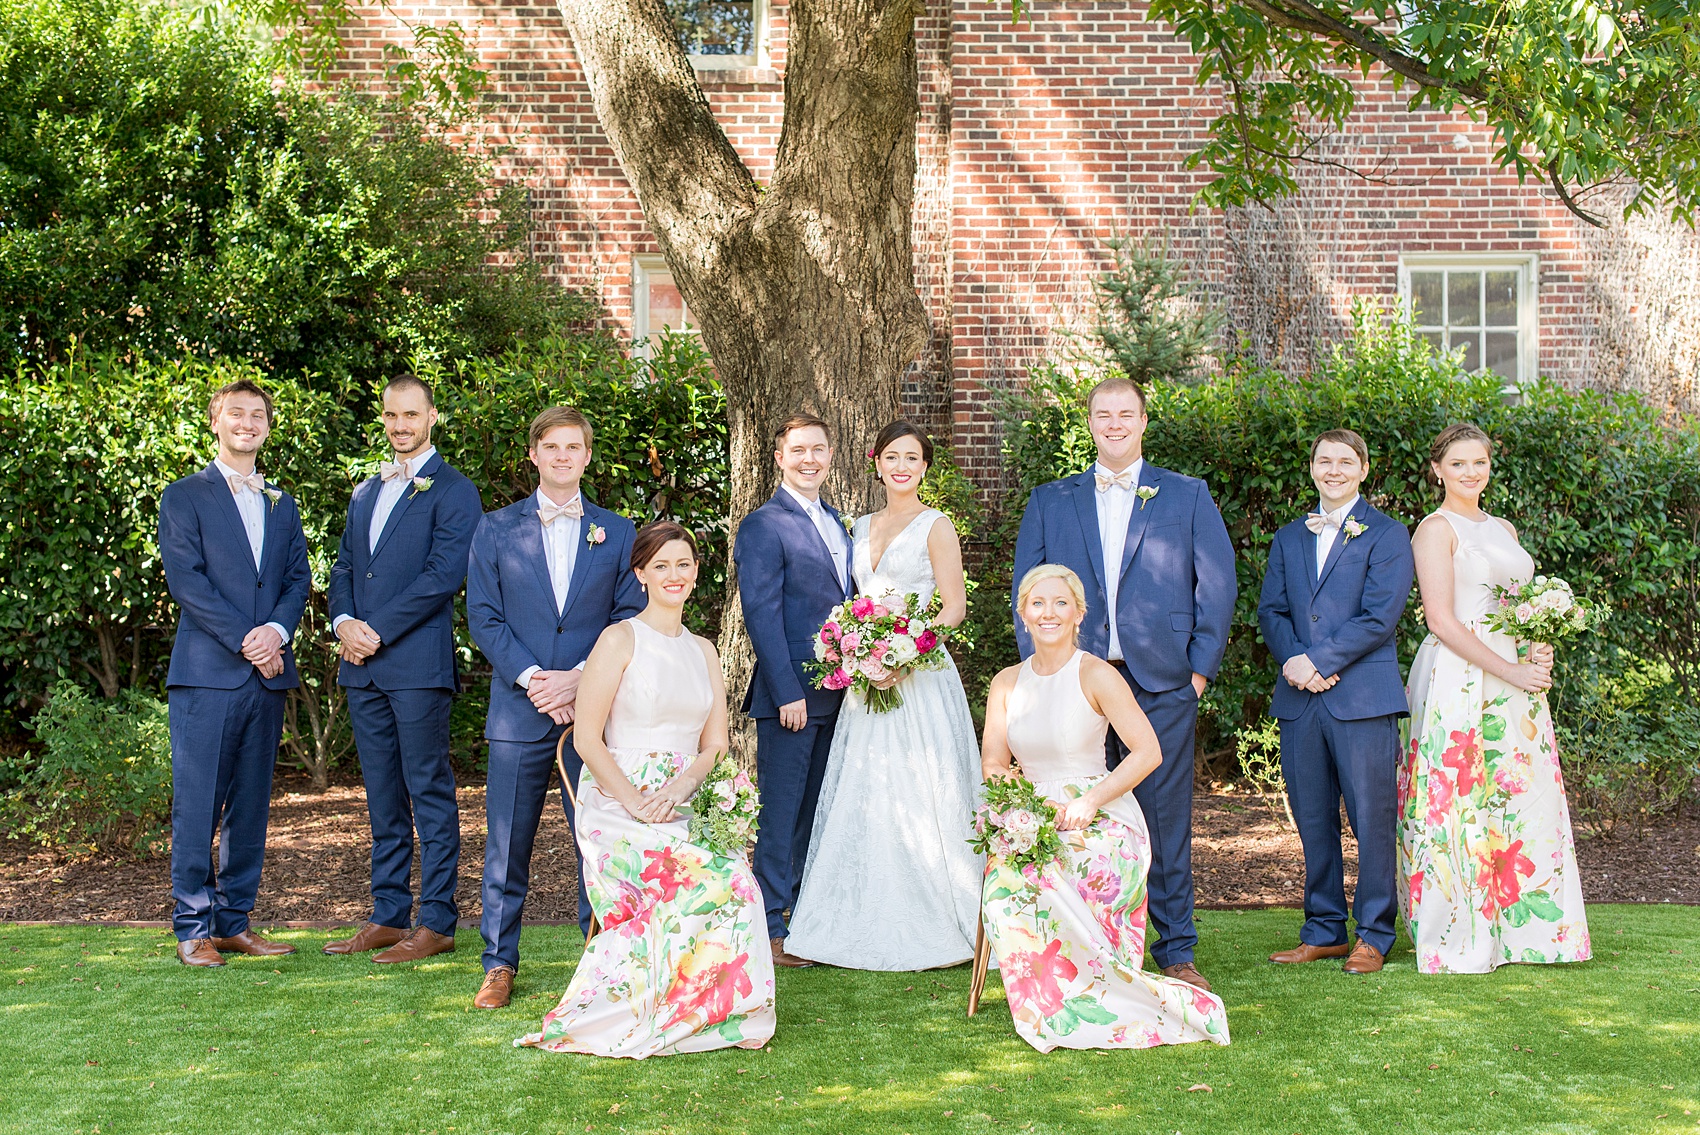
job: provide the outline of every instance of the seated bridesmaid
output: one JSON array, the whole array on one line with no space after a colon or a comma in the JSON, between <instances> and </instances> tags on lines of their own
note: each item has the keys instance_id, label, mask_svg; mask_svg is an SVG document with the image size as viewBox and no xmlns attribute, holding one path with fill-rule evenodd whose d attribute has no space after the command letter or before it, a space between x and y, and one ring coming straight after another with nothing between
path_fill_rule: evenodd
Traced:
<instances>
[{"instance_id":1,"label":"seated bridesmaid","mask_svg":"<svg viewBox=\"0 0 1700 1135\"><path fill-rule=\"evenodd\" d=\"M714 645L684 629L681 615L699 574L695 539L672 522L656 522L636 533L631 564L649 599L642 613L603 632L585 666L577 698L576 745L585 765L578 789L577 829L581 868L602 931L588 941L571 984L539 1032L514 1042L548 1050L636 1058L730 1047L761 1048L775 1030L774 979L760 891L746 862L689 843L684 808L728 745L728 720L721 666Z\"/></svg>"},{"instance_id":2,"label":"seated bridesmaid","mask_svg":"<svg viewBox=\"0 0 1700 1135\"><path fill-rule=\"evenodd\" d=\"M997 855L989 858L981 908L1018 1034L1036 1048L1140 1048L1205 1040L1229 1044L1228 1024L1222 999L1187 983L1143 970L1150 842L1142 812L1129 791L1161 763L1157 738L1127 685L1109 664L1075 647L1086 608L1082 581L1067 567L1046 564L1029 571L1019 586L1017 608L1035 647L1028 661L999 673L990 688L981 756L986 779L1015 776L1011 761L1058 810L1056 824L1064 843L1065 859L1024 874ZM1105 738L1112 724L1130 752L1113 773L1106 770Z\"/></svg>"}]
</instances>

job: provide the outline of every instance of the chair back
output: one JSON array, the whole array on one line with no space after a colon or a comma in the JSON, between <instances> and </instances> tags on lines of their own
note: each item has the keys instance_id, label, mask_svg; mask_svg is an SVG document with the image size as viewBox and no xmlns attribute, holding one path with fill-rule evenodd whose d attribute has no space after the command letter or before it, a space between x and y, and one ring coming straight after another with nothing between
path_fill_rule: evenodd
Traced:
<instances>
[{"instance_id":1,"label":"chair back","mask_svg":"<svg viewBox=\"0 0 1700 1135\"><path fill-rule=\"evenodd\" d=\"M569 723L563 732L557 743L555 756L558 770L560 774L564 792L569 805L575 817L578 807L574 786L565 769L564 762L564 746L573 733L573 725Z\"/></svg>"}]
</instances>

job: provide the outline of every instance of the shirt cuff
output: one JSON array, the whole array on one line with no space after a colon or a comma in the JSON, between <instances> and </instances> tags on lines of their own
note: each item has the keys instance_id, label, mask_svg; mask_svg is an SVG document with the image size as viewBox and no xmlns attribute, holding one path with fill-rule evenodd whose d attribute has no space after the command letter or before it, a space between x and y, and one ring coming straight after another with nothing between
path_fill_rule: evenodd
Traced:
<instances>
[{"instance_id":1,"label":"shirt cuff","mask_svg":"<svg viewBox=\"0 0 1700 1135\"><path fill-rule=\"evenodd\" d=\"M277 631L281 638L283 645L287 645L291 640L291 635L282 625L275 622L268 622L265 626L271 627Z\"/></svg>"},{"instance_id":2,"label":"shirt cuff","mask_svg":"<svg viewBox=\"0 0 1700 1135\"><path fill-rule=\"evenodd\" d=\"M334 635L342 623L350 620L352 616L345 614L339 614L334 616L331 624L331 630Z\"/></svg>"},{"instance_id":3,"label":"shirt cuff","mask_svg":"<svg viewBox=\"0 0 1700 1135\"><path fill-rule=\"evenodd\" d=\"M527 668L520 673L515 682L515 685L523 690L528 687L530 679L543 669L539 666L534 665Z\"/></svg>"}]
</instances>

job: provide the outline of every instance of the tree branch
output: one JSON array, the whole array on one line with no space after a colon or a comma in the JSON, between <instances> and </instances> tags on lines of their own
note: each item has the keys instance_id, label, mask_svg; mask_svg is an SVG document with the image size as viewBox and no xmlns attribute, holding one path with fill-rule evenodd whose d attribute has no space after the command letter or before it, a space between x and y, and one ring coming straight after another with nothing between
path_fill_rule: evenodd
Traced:
<instances>
[{"instance_id":1,"label":"tree branch","mask_svg":"<svg viewBox=\"0 0 1700 1135\"><path fill-rule=\"evenodd\" d=\"M1585 211L1566 189L1558 170L1556 163L1551 163L1546 168L1553 189L1570 212L1591 226L1602 229L1607 227L1604 221Z\"/></svg>"},{"instance_id":2,"label":"tree branch","mask_svg":"<svg viewBox=\"0 0 1700 1135\"><path fill-rule=\"evenodd\" d=\"M1245 0L1248 6L1280 26L1345 43L1374 58L1390 70L1425 87L1452 90L1476 102L1487 102L1487 92L1475 84L1460 85L1432 75L1420 60L1395 48L1381 35L1354 21L1337 19L1301 0Z\"/></svg>"}]
</instances>

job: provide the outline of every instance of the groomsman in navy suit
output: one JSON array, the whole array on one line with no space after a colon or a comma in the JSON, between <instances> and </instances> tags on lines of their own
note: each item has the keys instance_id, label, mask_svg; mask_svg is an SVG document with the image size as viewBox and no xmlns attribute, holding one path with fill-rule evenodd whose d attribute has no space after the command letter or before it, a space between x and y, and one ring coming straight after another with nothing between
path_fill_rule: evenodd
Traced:
<instances>
[{"instance_id":1,"label":"groomsman in navy suit","mask_svg":"<svg viewBox=\"0 0 1700 1135\"><path fill-rule=\"evenodd\" d=\"M1044 562L1068 566L1086 583L1088 610L1080 632L1080 648L1111 662L1128 683L1159 738L1163 761L1134 791L1149 828L1153 855L1148 881L1150 923L1157 936L1151 952L1164 973L1207 990L1211 987L1195 967L1194 891L1191 860L1194 753L1198 701L1223 660L1237 594L1233 550L1223 521L1204 482L1144 462L1141 445L1147 422L1143 390L1124 377L1101 381L1088 396L1087 410L1098 459L1091 470L1038 487L1030 495L1016 541L1012 603L1023 574ZM1114 769L1127 752L1112 729L1107 746L1107 764ZM1018 613L1014 621L1020 655L1029 656L1031 644Z\"/></svg>"},{"instance_id":2,"label":"groomsman in navy suit","mask_svg":"<svg viewBox=\"0 0 1700 1135\"><path fill-rule=\"evenodd\" d=\"M482 513L480 495L470 480L446 464L430 440L437 416L431 389L412 374L391 379L382 392L382 420L394 456L353 492L337 560L330 573L328 603L332 628L342 646L338 683L345 688L365 785L372 832L372 916L353 937L324 945L327 955L378 950L374 963L415 961L454 949L460 833L449 740L450 709L457 684L453 627L455 597L464 583L471 540ZM421 887L418 922L414 924L410 875L416 827L421 849Z\"/></svg>"},{"instance_id":3,"label":"groomsman in navy suit","mask_svg":"<svg viewBox=\"0 0 1700 1135\"><path fill-rule=\"evenodd\" d=\"M255 472L256 458L272 427L272 399L252 381L236 381L216 391L207 412L220 449L210 466L167 487L160 500L159 544L169 592L182 609L167 678L173 777L171 876L179 961L192 966L223 966L222 952L269 956L294 953L293 945L268 941L248 926L262 871L273 774L287 690L299 684L289 643L307 604L311 581L305 538L295 500ZM220 840L216 867L211 853L215 832Z\"/></svg>"},{"instance_id":4,"label":"groomsman in navy suit","mask_svg":"<svg viewBox=\"0 0 1700 1135\"><path fill-rule=\"evenodd\" d=\"M536 415L529 429L529 457L540 475L537 493L482 518L473 537L467 583L467 605L471 634L493 668L488 716L487 838L482 888L483 984L473 1003L478 1008L499 1008L509 1003L519 960L519 941L533 846L547 792L556 779L555 744L572 721L582 667L604 628L638 614L645 602L630 563L635 527L628 519L590 503L579 482L592 456L593 427L577 410L556 406ZM582 764L570 739L562 755L575 792ZM580 871L580 928L588 934L591 911Z\"/></svg>"},{"instance_id":5,"label":"groomsman in navy suit","mask_svg":"<svg viewBox=\"0 0 1700 1135\"><path fill-rule=\"evenodd\" d=\"M1412 586L1414 567L1409 535L1403 525L1372 507L1358 493L1368 470L1367 446L1357 432L1341 429L1323 432L1312 445L1311 474L1321 499L1319 510L1280 529L1273 538L1258 610L1264 640L1283 671L1274 688L1271 712L1280 722L1281 768L1305 856L1305 920L1297 947L1271 955L1272 962L1299 963L1351 954L1343 968L1350 973L1376 973L1394 944L1396 914L1396 767L1399 754L1398 721L1409 712L1397 657L1396 630ZM1353 907L1358 943L1349 949L1339 813L1342 799L1358 845L1359 867Z\"/></svg>"},{"instance_id":6,"label":"groomsman in navy suit","mask_svg":"<svg viewBox=\"0 0 1700 1135\"><path fill-rule=\"evenodd\" d=\"M786 914L797 898L842 692L814 688L802 665L813 658L814 639L832 608L853 593L850 541L837 511L820 499L820 489L829 471L832 455L827 423L811 414L797 414L782 423L775 435L775 459L782 481L771 499L745 517L738 530L733 551L741 603L756 662L742 710L756 721L758 786L762 802L752 867L763 892L773 961L782 967L814 964L785 952Z\"/></svg>"}]
</instances>

